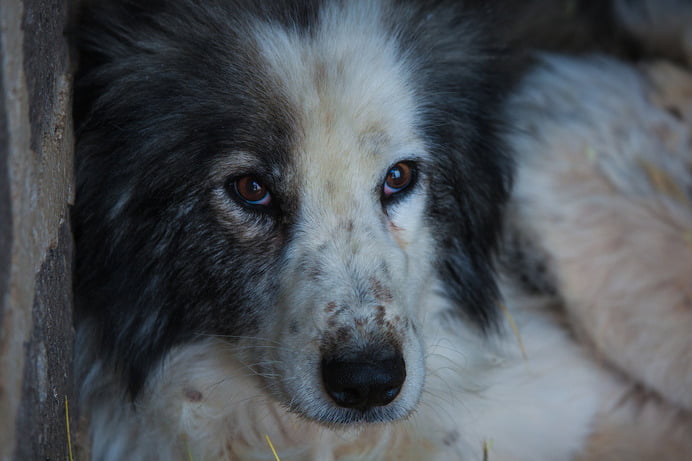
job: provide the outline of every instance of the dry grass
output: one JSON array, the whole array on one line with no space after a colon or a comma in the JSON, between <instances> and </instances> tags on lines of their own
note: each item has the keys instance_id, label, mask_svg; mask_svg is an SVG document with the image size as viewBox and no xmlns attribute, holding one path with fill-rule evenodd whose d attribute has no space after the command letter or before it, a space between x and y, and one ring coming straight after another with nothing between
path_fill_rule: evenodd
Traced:
<instances>
[{"instance_id":1,"label":"dry grass","mask_svg":"<svg viewBox=\"0 0 692 461\"><path fill-rule=\"evenodd\" d=\"M521 351L524 361L528 361L528 357L521 337L517 326L514 320L509 311L504 304L500 303L500 307L503 313L507 319L510 326L516 338Z\"/></svg>"},{"instance_id":2,"label":"dry grass","mask_svg":"<svg viewBox=\"0 0 692 461\"><path fill-rule=\"evenodd\" d=\"M71 438L70 421L69 416L69 408L68 399L65 395L65 412L66 430L68 449L68 457L69 461L74 461L72 445Z\"/></svg>"},{"instance_id":3,"label":"dry grass","mask_svg":"<svg viewBox=\"0 0 692 461\"><path fill-rule=\"evenodd\" d=\"M270 439L268 434L265 434L265 437L270 448L276 460L276 461L280 461L280 459L277 453L273 444Z\"/></svg>"}]
</instances>

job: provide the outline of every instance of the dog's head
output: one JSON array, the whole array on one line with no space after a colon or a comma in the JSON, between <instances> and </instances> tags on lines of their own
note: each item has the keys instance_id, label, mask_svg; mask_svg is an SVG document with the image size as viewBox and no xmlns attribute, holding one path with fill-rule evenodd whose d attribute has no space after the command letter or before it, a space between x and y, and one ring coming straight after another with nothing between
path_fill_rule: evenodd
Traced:
<instances>
[{"instance_id":1,"label":"dog's head","mask_svg":"<svg viewBox=\"0 0 692 461\"><path fill-rule=\"evenodd\" d=\"M90 12L82 46L84 64L76 88L78 191L75 218L78 257L76 290L78 315L100 326L102 356L113 362L135 397L151 368L173 346L212 335L237 345L237 353L274 397L296 413L326 424L385 421L404 417L413 410L423 388L425 363L421 334L431 287L441 281L448 299L471 321L490 324L495 291L490 259L509 182L507 160L498 149L496 113L503 84L502 70L481 45L479 27L455 8L423 9L385 2L328 2L306 5L245 5L243 11L231 2L175 2L155 10L107 8Z\"/></svg>"}]
</instances>

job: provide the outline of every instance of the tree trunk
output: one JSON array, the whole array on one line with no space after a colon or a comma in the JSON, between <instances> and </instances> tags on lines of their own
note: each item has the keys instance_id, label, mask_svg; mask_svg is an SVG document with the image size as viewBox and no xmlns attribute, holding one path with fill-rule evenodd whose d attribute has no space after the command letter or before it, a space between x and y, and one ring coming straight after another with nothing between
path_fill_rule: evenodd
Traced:
<instances>
[{"instance_id":1,"label":"tree trunk","mask_svg":"<svg viewBox=\"0 0 692 461\"><path fill-rule=\"evenodd\" d=\"M1 0L0 5L0 235L0 461L69 460L65 400L70 399L70 420L75 428L76 406L72 399L72 364L73 342L71 278L72 246L68 208L73 196L72 169L73 143L71 119L71 65L65 30L72 2L61 0Z\"/></svg>"}]
</instances>

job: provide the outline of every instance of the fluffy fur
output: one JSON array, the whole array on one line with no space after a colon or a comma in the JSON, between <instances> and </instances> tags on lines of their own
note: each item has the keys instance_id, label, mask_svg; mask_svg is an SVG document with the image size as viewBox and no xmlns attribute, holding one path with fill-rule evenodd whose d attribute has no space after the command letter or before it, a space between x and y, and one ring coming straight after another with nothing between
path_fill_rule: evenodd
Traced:
<instances>
[{"instance_id":1,"label":"fluffy fur","mask_svg":"<svg viewBox=\"0 0 692 461\"><path fill-rule=\"evenodd\" d=\"M522 156L510 214L515 220L513 230L521 229L522 241L534 241L530 253L549 255L547 272L553 275L550 282L566 304L579 333L620 368L684 408L692 409L692 342L686 332L692 331L692 174L692 118L692 75L681 68L663 63L645 65L639 70L608 58L574 59L551 56L535 71L514 100L513 111L520 132L512 140Z\"/></svg>"},{"instance_id":2,"label":"fluffy fur","mask_svg":"<svg viewBox=\"0 0 692 461\"><path fill-rule=\"evenodd\" d=\"M692 285L692 145L691 118L692 72L667 63L646 64L636 68L606 57L579 59L546 55L513 97L509 109L518 122L511 141L519 156L516 186L508 209L507 264L525 291L545 293L564 305L574 332L600 359L640 385L611 410L605 412L596 420L588 454L579 459L675 459L690 450L692 369L692 308L690 292Z\"/></svg>"},{"instance_id":3,"label":"fluffy fur","mask_svg":"<svg viewBox=\"0 0 692 461\"><path fill-rule=\"evenodd\" d=\"M544 159L567 134L550 110L571 105L588 136L600 132L588 125L595 106L575 107L564 95L612 75L628 75L639 84L623 88L622 103L642 94L643 77L622 64L548 58L520 84L507 107L503 102L519 67L495 44L486 9L452 2L344 1L181 1L105 4L86 9L81 41L82 65L76 84L77 190L74 218L77 245L76 296L78 331L78 363L93 459L273 459L264 434L270 436L282 459L561 459L618 456L632 450L645 456L692 452L690 417L652 397L640 403L632 379L619 377L572 337L558 304L567 301L574 324L613 364L679 405L690 403L674 372L690 362L682 321L655 335L678 355L655 343L653 360L670 364L662 371L640 367L616 345L600 343L588 306L601 302L615 316L608 292L582 290L581 268L570 265L570 240L598 245L608 239L592 232L570 237L545 216L563 211L573 221L583 220L578 201L560 198L562 170L580 166L569 150L549 169ZM507 265L498 285L493 262L512 176L509 143L516 147L520 167L506 237ZM389 396L353 405L346 402L353 388L332 388L343 380L385 387ZM386 179L402 161L414 171L410 184L398 193L387 190ZM248 203L239 192L239 180L250 177L270 191L261 203ZM624 157L627 172L636 168L626 147L606 150L615 165ZM521 348L499 306L502 299L520 333ZM689 208L671 206L670 216L682 223L689 219ZM677 281L686 259L662 278ZM685 176L670 175L689 200ZM631 428L629 417L641 408L644 420ZM525 257L550 271L541 278ZM616 198L632 193L626 184L611 193ZM508 129L507 119L522 121L518 130ZM612 297L628 291L613 282ZM671 156L670 171L686 158ZM606 127L616 121L598 113Z\"/></svg>"}]
</instances>

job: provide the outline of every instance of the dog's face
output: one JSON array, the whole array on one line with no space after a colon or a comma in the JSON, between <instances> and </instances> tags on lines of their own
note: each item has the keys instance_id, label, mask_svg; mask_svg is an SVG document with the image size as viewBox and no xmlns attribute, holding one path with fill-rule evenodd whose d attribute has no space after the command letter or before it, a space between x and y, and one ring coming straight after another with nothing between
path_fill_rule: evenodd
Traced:
<instances>
[{"instance_id":1,"label":"dog's face","mask_svg":"<svg viewBox=\"0 0 692 461\"><path fill-rule=\"evenodd\" d=\"M267 27L262 28L257 41L269 75L280 90L292 121L292 144L284 165L275 165L274 180L255 173L235 180L230 191L237 196L230 209L219 208L220 216L270 212L267 224L288 211L291 225L273 276L277 279L276 291L262 295L273 308L259 326L259 337L268 338L275 347L261 342L248 361L258 361L262 376L270 376L268 384L274 394L294 411L323 422L385 421L407 415L414 407L422 388L424 371L421 341L415 332L423 297L430 280L435 247L426 213L429 155L419 125L416 103L405 62L398 58L394 42L383 38L378 49L354 39L374 26L365 14L352 19L343 15L308 38ZM243 190L251 180L262 198L249 206ZM247 238L261 243L272 230L258 225ZM290 210L281 210L281 202L291 202Z\"/></svg>"},{"instance_id":2,"label":"dog's face","mask_svg":"<svg viewBox=\"0 0 692 461\"><path fill-rule=\"evenodd\" d=\"M261 386L290 410L326 425L389 421L407 416L414 408L423 389L425 365L421 334L427 298L435 280L442 280L451 305L464 308L469 317L485 322L495 293L489 257L497 231L499 209L507 192L506 161L497 151L496 128L487 112L495 109L495 89L473 72L484 72L484 59L450 50L461 38L415 44L434 36L419 22L432 29L457 23L450 9L434 14L373 2L352 5L335 2L290 8L272 21L261 15L237 19L228 4L212 2L206 10L183 1L158 16L127 14L125 27L111 10L92 20L103 24L84 55L96 54L95 68L77 81L77 109L89 108L78 135L78 199L75 216L78 251L77 304L81 316L101 327L103 356L111 358L135 396L152 368L172 346L211 336L228 339ZM123 59L122 35L127 35L130 57ZM401 24L389 23L398 14Z\"/></svg>"},{"instance_id":3,"label":"dog's face","mask_svg":"<svg viewBox=\"0 0 692 461\"><path fill-rule=\"evenodd\" d=\"M243 340L245 362L255 370L276 397L296 412L325 423L392 420L409 414L417 401L423 385L423 353L416 329L423 294L431 276L434 247L426 213L429 155L423 137L407 69L392 41L382 37L377 49L346 34L358 36L374 26L372 16L360 11L359 17L342 16L323 26L310 37L265 24L254 31L263 77L272 83L275 118L284 117L285 135L290 141L278 147L284 155L253 149L231 151L211 167L219 179L211 197L212 209L221 230L248 247L258 248L264 253L242 261L243 270L258 276L248 289L261 308L253 338ZM272 281L261 284L263 275Z\"/></svg>"}]
</instances>

